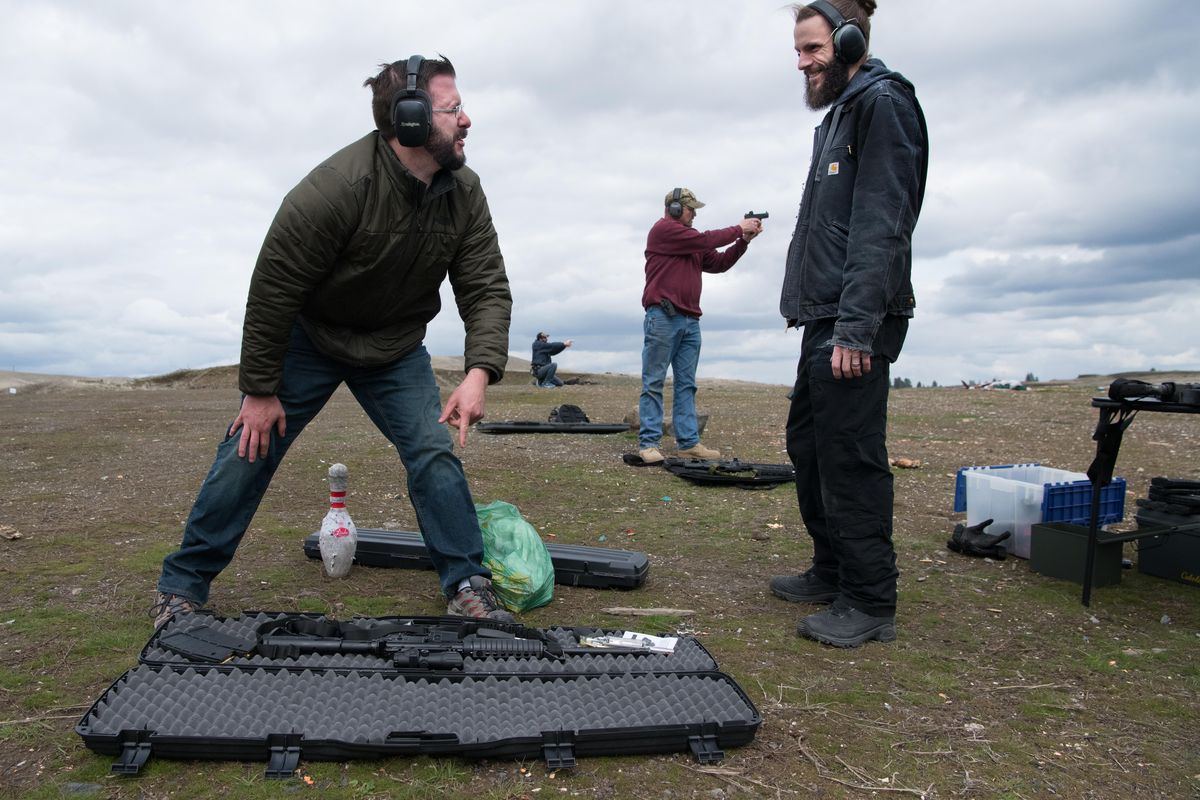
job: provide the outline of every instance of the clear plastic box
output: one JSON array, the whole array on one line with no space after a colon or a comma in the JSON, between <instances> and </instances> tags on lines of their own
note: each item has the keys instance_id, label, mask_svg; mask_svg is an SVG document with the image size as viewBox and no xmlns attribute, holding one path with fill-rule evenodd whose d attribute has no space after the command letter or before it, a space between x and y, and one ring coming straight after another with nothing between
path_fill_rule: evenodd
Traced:
<instances>
[{"instance_id":1,"label":"clear plastic box","mask_svg":"<svg viewBox=\"0 0 1200 800\"><path fill-rule=\"evenodd\" d=\"M1041 466L1035 463L1006 465L964 467L959 469L956 478L954 511L967 513L967 526L974 525L991 518L995 521L984 532L995 535L1009 529L1013 536L1004 542L1009 554L1028 559L1030 555L1032 524L1043 522L1065 522L1083 526L1090 523L1092 487L1086 474ZM1102 488L1099 521L1101 525L1123 519L1126 488L1125 479L1115 477L1109 485Z\"/></svg>"}]
</instances>

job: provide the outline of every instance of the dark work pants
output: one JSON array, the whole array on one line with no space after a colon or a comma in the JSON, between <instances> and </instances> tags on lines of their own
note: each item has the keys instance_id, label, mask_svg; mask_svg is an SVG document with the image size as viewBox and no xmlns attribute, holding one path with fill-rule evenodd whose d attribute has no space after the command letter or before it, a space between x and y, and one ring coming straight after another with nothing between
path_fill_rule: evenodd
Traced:
<instances>
[{"instance_id":1,"label":"dark work pants","mask_svg":"<svg viewBox=\"0 0 1200 800\"><path fill-rule=\"evenodd\" d=\"M813 570L818 578L837 586L844 601L873 617L895 615L897 571L892 537L893 483L885 441L890 364L882 357L873 358L871 371L862 377L834 380L830 363L831 345L816 346L806 338L797 371L786 429L786 448L796 471L796 487L800 512L814 545Z\"/></svg>"}]
</instances>

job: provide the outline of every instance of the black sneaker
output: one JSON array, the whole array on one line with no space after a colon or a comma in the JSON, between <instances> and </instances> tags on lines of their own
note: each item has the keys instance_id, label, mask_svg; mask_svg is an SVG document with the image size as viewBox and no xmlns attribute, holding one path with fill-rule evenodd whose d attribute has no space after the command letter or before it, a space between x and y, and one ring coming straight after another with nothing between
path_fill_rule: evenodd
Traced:
<instances>
[{"instance_id":1,"label":"black sneaker","mask_svg":"<svg viewBox=\"0 0 1200 800\"><path fill-rule=\"evenodd\" d=\"M447 608L447 615L496 620L503 622L516 622L515 617L499 605L490 580L477 574L469 579L469 586L459 590L450 601Z\"/></svg>"},{"instance_id":2,"label":"black sneaker","mask_svg":"<svg viewBox=\"0 0 1200 800\"><path fill-rule=\"evenodd\" d=\"M827 583L815 576L814 571L810 570L798 576L775 576L770 579L769 586L774 595L791 602L814 603L831 603L837 598L839 593L837 587Z\"/></svg>"},{"instance_id":3,"label":"black sneaker","mask_svg":"<svg viewBox=\"0 0 1200 800\"><path fill-rule=\"evenodd\" d=\"M798 624L797 631L800 635L823 643L839 647L857 647L868 641L892 642L896 639L895 616L879 617L871 616L839 600L823 611L807 616Z\"/></svg>"}]
</instances>

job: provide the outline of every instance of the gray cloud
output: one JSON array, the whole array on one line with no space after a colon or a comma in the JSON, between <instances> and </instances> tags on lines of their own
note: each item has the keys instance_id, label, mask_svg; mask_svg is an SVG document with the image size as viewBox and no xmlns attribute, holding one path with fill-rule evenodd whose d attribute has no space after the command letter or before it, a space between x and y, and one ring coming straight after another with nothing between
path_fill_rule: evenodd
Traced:
<instances>
[{"instance_id":1,"label":"gray cloud","mask_svg":"<svg viewBox=\"0 0 1200 800\"><path fill-rule=\"evenodd\" d=\"M341 7L322 3L62 3L5 4L0 43L0 94L10 112L0 138L0 366L85 374L146 374L236 361L246 288L261 238L284 193L323 158L370 129L369 95L360 85L380 61L440 52L453 58L473 125L467 152L488 193L516 297L511 350L524 358L537 329L576 339L563 368L638 372L644 237L670 187L687 184L706 202L698 226L729 226L750 208L772 212L766 231L732 272L706 279L702 374L790 383L800 337L784 331L776 310L782 266L819 114L803 108L787 9L776 2L610 3L513 2ZM1082 9L1037 3L965 4L948 0L885 3L874 19L873 51L914 81L929 118L933 150L928 198L914 241L918 313L896 373L927 382L1037 373L1043 378L1153 366L1200 368L1200 354L1187 337L1199 299L1200 197L1193 176L1200 173L1200 56L1191 44L1200 30L1200 6L1103 0ZM449 301L427 338L434 353L462 352L462 327Z\"/></svg>"}]
</instances>

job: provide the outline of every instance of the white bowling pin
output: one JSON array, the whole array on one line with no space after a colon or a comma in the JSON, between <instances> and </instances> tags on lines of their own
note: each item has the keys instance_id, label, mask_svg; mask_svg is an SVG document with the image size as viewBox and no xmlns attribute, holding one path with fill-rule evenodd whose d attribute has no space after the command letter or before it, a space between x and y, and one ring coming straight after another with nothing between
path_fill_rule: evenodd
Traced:
<instances>
[{"instance_id":1,"label":"white bowling pin","mask_svg":"<svg viewBox=\"0 0 1200 800\"><path fill-rule=\"evenodd\" d=\"M345 499L348 480L348 471L345 465L338 463L331 466L328 473L330 491L329 510L322 523L319 534L319 547L326 574L334 578L344 577L350 572L357 544L357 533L356 528L345 506Z\"/></svg>"}]
</instances>

